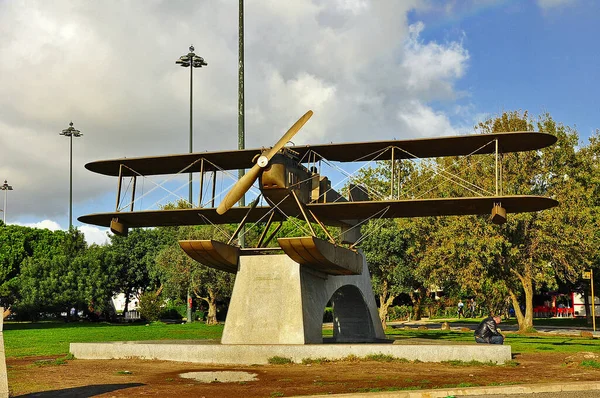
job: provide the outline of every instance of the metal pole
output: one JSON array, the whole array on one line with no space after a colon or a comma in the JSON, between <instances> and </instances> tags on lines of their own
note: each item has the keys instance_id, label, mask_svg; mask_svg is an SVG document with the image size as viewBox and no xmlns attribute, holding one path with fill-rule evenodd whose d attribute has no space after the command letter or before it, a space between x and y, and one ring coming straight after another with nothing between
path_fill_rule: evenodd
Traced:
<instances>
[{"instance_id":1,"label":"metal pole","mask_svg":"<svg viewBox=\"0 0 600 398\"><path fill-rule=\"evenodd\" d=\"M137 177L135 176L132 177L133 181L133 185L132 189L131 202L130 210L132 213L134 209L135 197L137 181Z\"/></svg>"},{"instance_id":2,"label":"metal pole","mask_svg":"<svg viewBox=\"0 0 600 398\"><path fill-rule=\"evenodd\" d=\"M70 139L69 164L69 174L70 178L69 183L69 229L73 228L72 221L72 185L73 180L72 171L72 144L73 146L72 140L73 136L78 137L82 136L84 134L80 134L80 131L73 128L73 122L71 121L68 128L63 130L59 135L68 136Z\"/></svg>"},{"instance_id":3,"label":"metal pole","mask_svg":"<svg viewBox=\"0 0 600 398\"><path fill-rule=\"evenodd\" d=\"M200 172L199 191L199 202L198 207L202 207L203 194L204 174L205 173L204 168L204 158L202 158L201 163Z\"/></svg>"},{"instance_id":4,"label":"metal pole","mask_svg":"<svg viewBox=\"0 0 600 398\"><path fill-rule=\"evenodd\" d=\"M593 269L591 269L590 272L591 289L592 311L592 319L593 329L594 333L596 331L595 312L595 303L594 288Z\"/></svg>"},{"instance_id":5,"label":"metal pole","mask_svg":"<svg viewBox=\"0 0 600 398\"><path fill-rule=\"evenodd\" d=\"M190 128L189 137L189 153L191 154L193 151L193 115L192 111L193 107L193 62L190 66L190 111L189 130ZM191 207L193 207L192 184L192 174L190 171L189 178L189 202Z\"/></svg>"},{"instance_id":6,"label":"metal pole","mask_svg":"<svg viewBox=\"0 0 600 398\"><path fill-rule=\"evenodd\" d=\"M70 186L69 207L69 229L73 228L72 227L72 139L72 135L70 135Z\"/></svg>"},{"instance_id":7,"label":"metal pole","mask_svg":"<svg viewBox=\"0 0 600 398\"><path fill-rule=\"evenodd\" d=\"M499 196L499 189L498 182L499 178L498 161L498 139L496 139L495 142L495 184L496 196Z\"/></svg>"},{"instance_id":8,"label":"metal pole","mask_svg":"<svg viewBox=\"0 0 600 398\"><path fill-rule=\"evenodd\" d=\"M191 59L190 70L190 107L189 130L190 128L189 137L189 153L192 153L193 143L193 119L192 115L193 103L193 59ZM187 319L187 323L192 323L192 314L193 300L191 294L190 288L188 286L187 295L187 309L186 313ZM189 193L188 200L191 207L193 207L192 196L192 174L190 171L189 178Z\"/></svg>"},{"instance_id":9,"label":"metal pole","mask_svg":"<svg viewBox=\"0 0 600 398\"><path fill-rule=\"evenodd\" d=\"M393 189L394 185L395 173L394 161L395 161L394 157L395 153L394 151L394 147L392 147L391 150L391 173L390 192L390 198L393 198Z\"/></svg>"},{"instance_id":10,"label":"metal pole","mask_svg":"<svg viewBox=\"0 0 600 398\"><path fill-rule=\"evenodd\" d=\"M238 71L238 149L241 150L245 148L245 139L244 100L244 0L239 0L239 35L238 50L239 54ZM245 227L243 226L239 236L239 244L241 248L245 248ZM245 206L245 195L243 195L239 202L239 206ZM237 176L241 179L245 173L245 169L240 169Z\"/></svg>"},{"instance_id":11,"label":"metal pole","mask_svg":"<svg viewBox=\"0 0 600 398\"><path fill-rule=\"evenodd\" d=\"M5 226L6 224L6 213L7 195L7 189L4 190L5 194L4 203L3 218L3 222Z\"/></svg>"},{"instance_id":12,"label":"metal pole","mask_svg":"<svg viewBox=\"0 0 600 398\"><path fill-rule=\"evenodd\" d=\"M119 175L117 191L116 206L116 210L114 211L118 212L120 211L119 207L120 205L120 201L122 186L122 181L123 177L122 175L123 170L123 166L124 165L120 164L119 169Z\"/></svg>"},{"instance_id":13,"label":"metal pole","mask_svg":"<svg viewBox=\"0 0 600 398\"><path fill-rule=\"evenodd\" d=\"M193 147L193 82L193 56L190 55L190 100L189 123L189 153L192 153ZM188 286L187 295L187 307L186 309L187 323L192 323L192 314L193 300L191 296L190 288ZM193 207L192 201L193 197L192 186L192 174L190 171L188 182L188 200L190 207Z\"/></svg>"}]
</instances>

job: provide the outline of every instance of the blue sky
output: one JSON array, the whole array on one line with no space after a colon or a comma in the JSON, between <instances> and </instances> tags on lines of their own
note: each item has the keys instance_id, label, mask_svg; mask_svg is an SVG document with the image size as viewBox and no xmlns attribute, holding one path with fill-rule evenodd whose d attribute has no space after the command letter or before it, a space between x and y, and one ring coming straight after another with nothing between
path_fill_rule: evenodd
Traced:
<instances>
[{"instance_id":1,"label":"blue sky","mask_svg":"<svg viewBox=\"0 0 600 398\"><path fill-rule=\"evenodd\" d=\"M598 94L598 66L600 62L600 51L598 19L600 12L600 2L581 1L550 2L544 7L544 2L518 1L479 2L478 6L470 2L457 2L450 14L442 7L408 13L411 23L423 22L426 27L421 36L424 41L460 40L469 53L468 69L464 76L456 82L456 90L464 92L466 96L449 105L463 104L473 111L485 114L498 114L505 110L527 109L534 116L548 111L554 119L577 128L582 137L587 137L599 127L600 102L596 98Z\"/></svg>"},{"instance_id":2,"label":"blue sky","mask_svg":"<svg viewBox=\"0 0 600 398\"><path fill-rule=\"evenodd\" d=\"M436 1L418 0L306 0L286 1L246 0L246 148L269 146L308 108L316 113L293 141L297 144L399 139L471 133L476 122L513 110L528 110L533 117L548 111L554 119L577 129L583 141L600 125L597 72L600 55L597 21L600 3L586 0L497 1L493 0ZM66 229L68 225L68 140L58 134L71 122L85 134L73 142L74 216L113 210L116 179L96 175L83 168L86 163L102 159L188 152L189 73L174 63L192 44L209 65L194 72L194 151L236 149L237 141L237 0L93 2L83 0L29 1L0 2L0 149L0 180L6 179L15 189L8 194L7 222ZM92 242L105 239L105 230L75 222Z\"/></svg>"}]
</instances>

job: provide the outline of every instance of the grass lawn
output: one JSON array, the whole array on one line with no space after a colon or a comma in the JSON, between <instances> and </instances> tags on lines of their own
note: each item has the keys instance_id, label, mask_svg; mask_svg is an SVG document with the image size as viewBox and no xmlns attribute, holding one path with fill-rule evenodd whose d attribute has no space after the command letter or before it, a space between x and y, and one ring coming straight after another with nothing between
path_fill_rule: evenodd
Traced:
<instances>
[{"instance_id":1,"label":"grass lawn","mask_svg":"<svg viewBox=\"0 0 600 398\"><path fill-rule=\"evenodd\" d=\"M586 318L534 318L534 328L537 326L570 327L576 328L585 327L591 327L592 325L587 323ZM446 318L439 320L451 323L463 323L478 324L484 318L480 317L481 318L476 318L446 319ZM511 318L507 320L502 320L502 324L517 325L517 321L516 318ZM434 317L433 322L437 321Z\"/></svg>"},{"instance_id":2,"label":"grass lawn","mask_svg":"<svg viewBox=\"0 0 600 398\"><path fill-rule=\"evenodd\" d=\"M147 340L175 340L220 339L224 325L208 326L199 322L188 324L170 324L154 323L147 326L143 324L118 324L81 322L67 323L61 322L15 323L7 322L4 326L4 337L6 357L67 355L69 351L69 343L76 342L126 341ZM561 352L600 351L600 340L577 337L551 335L536 333L525 335L507 332L505 344L511 344L513 353L539 352ZM467 332L432 330L405 330L388 328L385 333L394 338L413 338L473 342L473 332ZM324 335L331 335L333 330L324 330ZM476 318L471 322L479 322Z\"/></svg>"},{"instance_id":3,"label":"grass lawn","mask_svg":"<svg viewBox=\"0 0 600 398\"><path fill-rule=\"evenodd\" d=\"M504 333L506 337L505 344L511 345L512 353L543 352L563 352L568 353L572 352L591 351L597 352L600 351L600 340L579 337L567 336L560 336L537 333L523 335L510 332ZM441 340L456 341L473 342L473 332L446 331L436 330L411 330L393 329L387 328L386 333L389 337L402 338L415 338Z\"/></svg>"},{"instance_id":4,"label":"grass lawn","mask_svg":"<svg viewBox=\"0 0 600 398\"><path fill-rule=\"evenodd\" d=\"M69 344L73 342L129 341L144 340L176 340L199 339L220 339L224 325L209 326L199 322L187 324L173 324L153 323L148 326L142 323L134 324L119 324L76 322L72 323L56 322L24 323L16 323L6 322L4 326L4 332L5 352L7 357L66 355L69 351Z\"/></svg>"}]
</instances>

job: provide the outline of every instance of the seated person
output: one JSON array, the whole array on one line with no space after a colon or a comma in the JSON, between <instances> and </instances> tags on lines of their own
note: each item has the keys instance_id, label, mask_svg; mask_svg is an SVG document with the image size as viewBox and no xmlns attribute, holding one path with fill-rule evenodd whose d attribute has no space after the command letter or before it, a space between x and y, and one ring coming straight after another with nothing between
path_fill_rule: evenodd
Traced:
<instances>
[{"instance_id":1,"label":"seated person","mask_svg":"<svg viewBox=\"0 0 600 398\"><path fill-rule=\"evenodd\" d=\"M501 321L501 316L490 316L481 321L474 333L476 343L499 344L503 344L504 340L504 337L497 328L497 326Z\"/></svg>"}]
</instances>

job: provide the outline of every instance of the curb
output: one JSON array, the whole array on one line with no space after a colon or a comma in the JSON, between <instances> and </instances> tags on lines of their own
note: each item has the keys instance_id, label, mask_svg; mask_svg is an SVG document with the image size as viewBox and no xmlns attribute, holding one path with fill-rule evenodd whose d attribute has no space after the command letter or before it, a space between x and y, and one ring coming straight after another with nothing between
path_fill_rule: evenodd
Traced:
<instances>
[{"instance_id":1,"label":"curb","mask_svg":"<svg viewBox=\"0 0 600 398\"><path fill-rule=\"evenodd\" d=\"M348 397L357 398L443 398L455 396L492 395L497 395L501 394L505 395L522 394L545 393L573 391L585 391L600 390L600 382L593 382L560 383L523 385L501 386L475 387L444 389L414 390L359 393L353 393L322 395L311 395L311 398L339 397L340 398Z\"/></svg>"}]
</instances>

